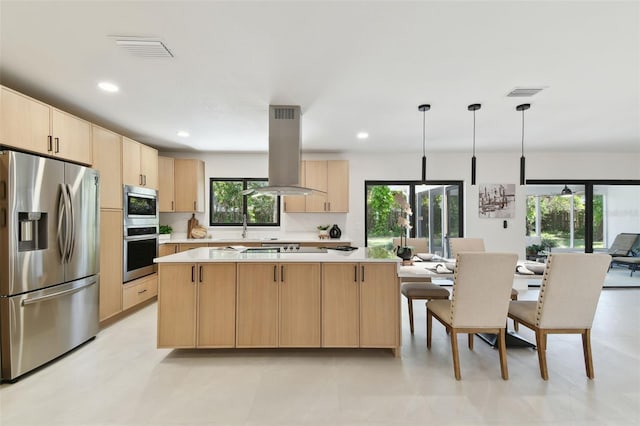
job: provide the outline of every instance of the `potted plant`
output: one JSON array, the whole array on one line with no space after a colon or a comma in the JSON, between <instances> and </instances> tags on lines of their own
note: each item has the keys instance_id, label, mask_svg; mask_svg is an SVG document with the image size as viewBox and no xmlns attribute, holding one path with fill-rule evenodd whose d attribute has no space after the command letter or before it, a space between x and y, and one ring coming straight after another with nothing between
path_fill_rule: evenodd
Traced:
<instances>
[{"instance_id":1,"label":"potted plant","mask_svg":"<svg viewBox=\"0 0 640 426\"><path fill-rule=\"evenodd\" d=\"M328 238L329 237L328 230L330 226L331 225L318 225L317 228L319 232L319 235L320 239Z\"/></svg>"},{"instance_id":2,"label":"potted plant","mask_svg":"<svg viewBox=\"0 0 640 426\"><path fill-rule=\"evenodd\" d=\"M394 198L396 202L402 210L403 214L398 217L398 224L403 230L400 236L400 244L396 249L396 255L401 258L406 262L410 262L412 255L412 250L407 244L407 233L412 227L408 218L412 215L412 210L403 193L397 193ZM402 241L404 236L404 242Z\"/></svg>"},{"instance_id":3,"label":"potted plant","mask_svg":"<svg viewBox=\"0 0 640 426\"><path fill-rule=\"evenodd\" d=\"M159 228L159 235L160 233L159 239L162 240L168 240L170 239L170 235L173 231L172 227L169 225L160 225Z\"/></svg>"}]
</instances>

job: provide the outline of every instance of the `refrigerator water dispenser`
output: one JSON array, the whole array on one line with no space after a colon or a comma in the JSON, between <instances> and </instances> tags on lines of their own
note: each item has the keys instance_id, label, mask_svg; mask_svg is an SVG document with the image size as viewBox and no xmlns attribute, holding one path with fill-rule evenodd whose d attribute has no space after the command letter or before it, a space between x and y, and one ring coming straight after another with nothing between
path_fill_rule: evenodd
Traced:
<instances>
[{"instance_id":1,"label":"refrigerator water dispenser","mask_svg":"<svg viewBox=\"0 0 640 426\"><path fill-rule=\"evenodd\" d=\"M18 219L19 224L18 231L18 251L30 251L46 249L47 247L47 213L39 212L18 212Z\"/></svg>"}]
</instances>

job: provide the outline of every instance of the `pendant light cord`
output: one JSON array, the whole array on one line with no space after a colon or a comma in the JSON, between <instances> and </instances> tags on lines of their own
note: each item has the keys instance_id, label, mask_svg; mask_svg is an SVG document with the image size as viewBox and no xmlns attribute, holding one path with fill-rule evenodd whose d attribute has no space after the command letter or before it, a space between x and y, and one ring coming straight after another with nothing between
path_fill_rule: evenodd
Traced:
<instances>
[{"instance_id":1,"label":"pendant light cord","mask_svg":"<svg viewBox=\"0 0 640 426\"><path fill-rule=\"evenodd\" d=\"M423 157L427 156L426 155L426 131L426 110L423 110Z\"/></svg>"},{"instance_id":2,"label":"pendant light cord","mask_svg":"<svg viewBox=\"0 0 640 426\"><path fill-rule=\"evenodd\" d=\"M476 112L477 111L473 110L473 157L475 157L475 148L476 142L475 138L476 132Z\"/></svg>"},{"instance_id":3,"label":"pendant light cord","mask_svg":"<svg viewBox=\"0 0 640 426\"><path fill-rule=\"evenodd\" d=\"M521 156L524 156L524 112L525 110L523 108L522 113L522 126L521 145Z\"/></svg>"}]
</instances>

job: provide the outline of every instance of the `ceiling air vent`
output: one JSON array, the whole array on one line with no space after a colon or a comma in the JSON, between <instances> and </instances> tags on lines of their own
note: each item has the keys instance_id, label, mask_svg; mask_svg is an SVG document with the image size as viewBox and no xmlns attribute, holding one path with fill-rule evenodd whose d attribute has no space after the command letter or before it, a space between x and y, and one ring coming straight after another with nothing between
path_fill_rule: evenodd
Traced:
<instances>
[{"instance_id":1,"label":"ceiling air vent","mask_svg":"<svg viewBox=\"0 0 640 426\"><path fill-rule=\"evenodd\" d=\"M286 107L275 107L273 108L274 114L274 118L278 120L294 120L295 118L295 110L294 108Z\"/></svg>"},{"instance_id":2,"label":"ceiling air vent","mask_svg":"<svg viewBox=\"0 0 640 426\"><path fill-rule=\"evenodd\" d=\"M130 54L134 56L145 57L156 57L160 58L165 57L171 58L173 55L166 45L159 40L123 39L116 39L115 42L117 46L125 50Z\"/></svg>"},{"instance_id":3,"label":"ceiling air vent","mask_svg":"<svg viewBox=\"0 0 640 426\"><path fill-rule=\"evenodd\" d=\"M507 97L530 97L538 93L544 89L544 87L517 87L510 91L507 95Z\"/></svg>"}]
</instances>

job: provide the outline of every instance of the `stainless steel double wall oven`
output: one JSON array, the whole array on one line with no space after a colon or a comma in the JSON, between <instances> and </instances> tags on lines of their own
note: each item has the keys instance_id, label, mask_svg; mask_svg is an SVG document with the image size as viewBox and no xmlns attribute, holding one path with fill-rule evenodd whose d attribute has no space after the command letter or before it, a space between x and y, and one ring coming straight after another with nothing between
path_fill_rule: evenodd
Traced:
<instances>
[{"instance_id":1,"label":"stainless steel double wall oven","mask_svg":"<svg viewBox=\"0 0 640 426\"><path fill-rule=\"evenodd\" d=\"M152 189L125 185L123 189L124 223L123 262L123 282L127 282L140 277L154 273L157 269L157 265L152 260L158 256L159 226L159 214L157 200L157 191Z\"/></svg>"}]
</instances>

